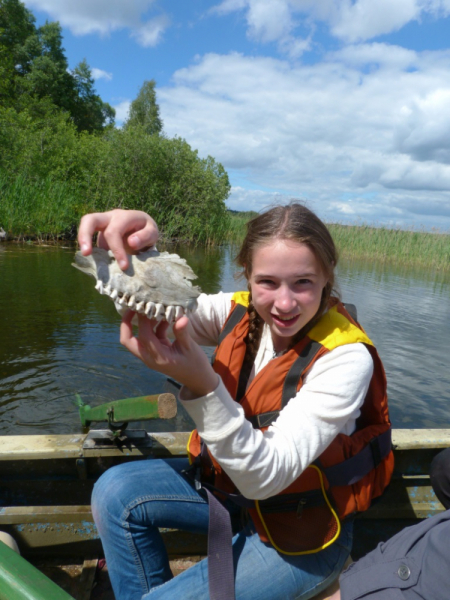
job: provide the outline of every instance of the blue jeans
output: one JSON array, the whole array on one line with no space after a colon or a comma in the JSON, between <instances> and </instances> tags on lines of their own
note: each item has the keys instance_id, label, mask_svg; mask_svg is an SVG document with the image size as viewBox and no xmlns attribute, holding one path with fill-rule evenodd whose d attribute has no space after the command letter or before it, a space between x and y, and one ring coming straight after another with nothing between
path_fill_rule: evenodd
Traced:
<instances>
[{"instance_id":1,"label":"blue jeans","mask_svg":"<svg viewBox=\"0 0 450 600\"><path fill-rule=\"evenodd\" d=\"M186 459L150 459L120 465L107 470L95 485L92 501L93 514L102 542L116 600L155 600L164 599L209 600L208 585L207 558L173 578L162 538L158 528L174 528L196 533L207 533L209 516L207 503L181 471L189 466ZM236 600L307 600L320 592L337 578L351 550L353 526L351 521L343 523L340 539L319 553L299 556L289 556L278 553L271 545L263 543L249 526L233 537Z\"/></svg>"}]
</instances>

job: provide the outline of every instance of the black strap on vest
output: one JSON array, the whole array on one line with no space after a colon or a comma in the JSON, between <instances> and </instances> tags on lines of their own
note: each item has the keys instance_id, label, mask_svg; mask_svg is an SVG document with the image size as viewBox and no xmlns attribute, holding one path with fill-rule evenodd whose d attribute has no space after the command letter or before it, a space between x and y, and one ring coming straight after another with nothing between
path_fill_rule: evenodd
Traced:
<instances>
[{"instance_id":1,"label":"black strap on vest","mask_svg":"<svg viewBox=\"0 0 450 600\"><path fill-rule=\"evenodd\" d=\"M233 311L225 323L219 335L218 340L216 351L214 352L211 361L213 365L216 358L217 349L226 336L227 336L242 319L247 312L247 307L241 304L236 304Z\"/></svg>"},{"instance_id":2,"label":"black strap on vest","mask_svg":"<svg viewBox=\"0 0 450 600\"><path fill-rule=\"evenodd\" d=\"M207 496L209 508L208 549L208 574L209 596L211 600L235 600L235 591L234 570L232 548L232 532L230 516L227 510L219 501L207 488L203 486Z\"/></svg>"},{"instance_id":3,"label":"black strap on vest","mask_svg":"<svg viewBox=\"0 0 450 600\"><path fill-rule=\"evenodd\" d=\"M284 382L282 393L281 409L285 407L290 400L296 395L298 388L299 382L305 371L322 347L320 343L311 339L308 344L303 349L289 370ZM252 424L253 428L259 428L268 427L278 418L280 411L276 410L252 416L247 418Z\"/></svg>"},{"instance_id":4,"label":"black strap on vest","mask_svg":"<svg viewBox=\"0 0 450 600\"><path fill-rule=\"evenodd\" d=\"M331 487L337 486L350 485L356 483L372 470L376 468L389 454L392 448L391 437L391 428L374 438L360 451L352 457L331 467L326 468L320 467L323 471Z\"/></svg>"},{"instance_id":5,"label":"black strap on vest","mask_svg":"<svg viewBox=\"0 0 450 600\"><path fill-rule=\"evenodd\" d=\"M343 305L348 313L352 318L355 322L359 322L357 320L357 309L355 305L350 303L343 303Z\"/></svg>"}]
</instances>

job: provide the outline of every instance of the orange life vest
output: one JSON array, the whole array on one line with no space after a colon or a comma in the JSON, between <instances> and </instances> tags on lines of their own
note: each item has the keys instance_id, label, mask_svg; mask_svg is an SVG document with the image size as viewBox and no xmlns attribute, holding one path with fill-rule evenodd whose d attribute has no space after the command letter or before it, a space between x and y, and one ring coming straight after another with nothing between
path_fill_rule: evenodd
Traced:
<instances>
[{"instance_id":1,"label":"orange life vest","mask_svg":"<svg viewBox=\"0 0 450 600\"><path fill-rule=\"evenodd\" d=\"M355 431L351 436L339 434L313 464L306 468L299 478L280 494L266 500L254 501L249 511L256 529L263 541L270 542L279 551L286 554L300 554L317 552L334 542L340 534L340 520L351 514L366 510L373 499L381 494L390 481L393 469L393 457L390 438L391 427L388 413L385 372L380 359L371 341L360 326L337 299L332 299L329 310L295 347L271 361L260 371L247 388L241 372L246 349L245 340L248 330L247 293L234 294L232 309L222 331L215 353L213 367L220 376L232 397L237 398L254 427L264 430L275 420L280 411L302 386L304 377L315 361L335 348L350 343L363 343L371 354L374 365L374 371ZM190 438L188 448L190 459L202 462L202 482L228 494L238 491L213 456L202 450L200 437L195 429Z\"/></svg>"}]
</instances>

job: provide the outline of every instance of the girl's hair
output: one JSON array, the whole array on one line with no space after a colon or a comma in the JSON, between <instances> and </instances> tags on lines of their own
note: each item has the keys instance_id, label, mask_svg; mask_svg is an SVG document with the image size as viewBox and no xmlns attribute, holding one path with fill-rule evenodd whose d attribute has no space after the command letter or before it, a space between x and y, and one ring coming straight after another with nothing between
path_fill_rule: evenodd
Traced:
<instances>
[{"instance_id":1,"label":"girl's hair","mask_svg":"<svg viewBox=\"0 0 450 600\"><path fill-rule=\"evenodd\" d=\"M236 258L236 263L244 269L242 273L248 279L252 272L253 265L252 261L255 250L275 240L290 240L307 245L313 252L328 282L323 290L319 308L312 320L299 331L291 342L290 347L294 346L307 332L322 315L326 311L330 298L335 286L334 269L338 260L337 250L330 233L324 223L310 210L300 203L293 202L285 206L277 206L257 216L247 223L247 232L239 253ZM244 364L253 364L259 345L264 323L254 308L251 296L251 290L249 285L250 296L248 309L249 319L249 330L246 341L247 345L247 350Z\"/></svg>"}]
</instances>

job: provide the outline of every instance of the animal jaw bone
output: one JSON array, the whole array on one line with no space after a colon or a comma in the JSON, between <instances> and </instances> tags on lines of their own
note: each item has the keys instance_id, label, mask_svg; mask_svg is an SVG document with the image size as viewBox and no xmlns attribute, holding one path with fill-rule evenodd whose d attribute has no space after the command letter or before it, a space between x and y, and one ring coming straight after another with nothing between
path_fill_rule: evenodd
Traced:
<instances>
[{"instance_id":1,"label":"animal jaw bone","mask_svg":"<svg viewBox=\"0 0 450 600\"><path fill-rule=\"evenodd\" d=\"M97 281L95 288L101 294L109 296L115 302L117 309L129 308L152 319L159 321L164 319L172 323L197 307L197 298L201 292L197 286L193 286L191 282L196 276L185 260L174 254L149 250L136 255L128 256L129 266L124 272L119 266L112 252L99 248L94 248L91 255L83 256L80 251L75 254L75 262L71 264L81 271L94 277Z\"/></svg>"}]
</instances>

